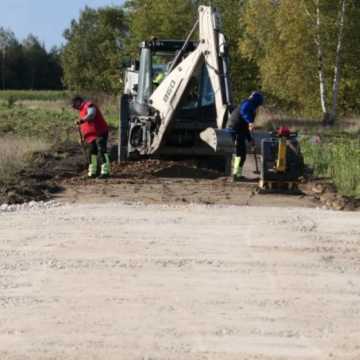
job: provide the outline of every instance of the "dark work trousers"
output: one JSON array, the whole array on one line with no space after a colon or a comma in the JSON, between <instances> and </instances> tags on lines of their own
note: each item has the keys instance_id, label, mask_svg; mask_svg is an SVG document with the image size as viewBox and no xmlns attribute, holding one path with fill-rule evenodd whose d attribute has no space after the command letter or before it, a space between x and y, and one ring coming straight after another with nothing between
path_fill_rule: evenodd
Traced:
<instances>
[{"instance_id":1,"label":"dark work trousers","mask_svg":"<svg viewBox=\"0 0 360 360\"><path fill-rule=\"evenodd\" d=\"M248 135L243 133L245 132L238 132L233 135L233 136L235 144L235 152L236 156L241 158L240 165L242 168L246 160L247 154L247 147L246 142L248 139Z\"/></svg>"},{"instance_id":2,"label":"dark work trousers","mask_svg":"<svg viewBox=\"0 0 360 360\"><path fill-rule=\"evenodd\" d=\"M236 157L241 157L240 166L242 168L246 160L247 154L247 146L246 141L252 142L252 137L249 128L249 124L248 124L244 121L239 121L236 127L232 129L232 132L233 140L235 144L235 153Z\"/></svg>"},{"instance_id":3,"label":"dark work trousers","mask_svg":"<svg viewBox=\"0 0 360 360\"><path fill-rule=\"evenodd\" d=\"M106 162L105 154L107 153L107 149L108 133L107 133L102 136L96 138L92 143L88 144L88 156L90 160L92 155L94 155L99 156L103 164L104 163Z\"/></svg>"}]
</instances>

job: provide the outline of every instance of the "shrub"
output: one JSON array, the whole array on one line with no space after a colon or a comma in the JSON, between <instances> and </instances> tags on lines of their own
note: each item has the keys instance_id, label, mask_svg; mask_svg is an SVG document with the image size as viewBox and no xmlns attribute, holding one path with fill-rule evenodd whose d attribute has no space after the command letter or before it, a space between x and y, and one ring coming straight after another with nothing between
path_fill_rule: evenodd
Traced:
<instances>
[{"instance_id":1,"label":"shrub","mask_svg":"<svg viewBox=\"0 0 360 360\"><path fill-rule=\"evenodd\" d=\"M342 136L340 137L331 137L320 140L322 142L313 141L313 137L307 137L303 139L302 145L302 149L306 163L312 166L316 175L326 177L332 180L335 184L340 192L345 195L360 197L360 139Z\"/></svg>"}]
</instances>

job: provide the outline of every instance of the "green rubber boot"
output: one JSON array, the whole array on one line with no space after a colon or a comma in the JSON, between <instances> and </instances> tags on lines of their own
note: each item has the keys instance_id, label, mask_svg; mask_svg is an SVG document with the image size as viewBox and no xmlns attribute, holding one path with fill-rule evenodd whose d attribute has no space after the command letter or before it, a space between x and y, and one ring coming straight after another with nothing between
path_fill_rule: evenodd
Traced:
<instances>
[{"instance_id":1,"label":"green rubber boot","mask_svg":"<svg viewBox=\"0 0 360 360\"><path fill-rule=\"evenodd\" d=\"M88 172L88 177L96 177L97 173L97 155L91 155L91 161L89 165Z\"/></svg>"},{"instance_id":2,"label":"green rubber boot","mask_svg":"<svg viewBox=\"0 0 360 360\"><path fill-rule=\"evenodd\" d=\"M240 179L241 179L242 175L242 167L240 167L241 158L240 157L236 157L234 158L233 171L233 180L236 181Z\"/></svg>"},{"instance_id":3,"label":"green rubber boot","mask_svg":"<svg viewBox=\"0 0 360 360\"><path fill-rule=\"evenodd\" d=\"M101 177L109 177L110 175L110 159L108 154L104 154L105 160L105 164L104 162L101 166Z\"/></svg>"}]
</instances>

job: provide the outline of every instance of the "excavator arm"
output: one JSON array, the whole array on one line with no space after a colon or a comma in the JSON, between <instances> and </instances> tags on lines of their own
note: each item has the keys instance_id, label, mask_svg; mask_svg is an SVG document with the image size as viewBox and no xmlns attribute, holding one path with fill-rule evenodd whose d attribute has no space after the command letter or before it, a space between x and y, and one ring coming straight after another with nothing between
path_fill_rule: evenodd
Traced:
<instances>
[{"instance_id":1,"label":"excavator arm","mask_svg":"<svg viewBox=\"0 0 360 360\"><path fill-rule=\"evenodd\" d=\"M157 116L158 122L150 143L149 153L152 154L158 150L167 134L171 128L175 113L179 107L182 98L192 78L199 68L205 65L207 69L214 93L215 100L217 129L208 130L201 138L216 150L220 148L219 143L226 143L227 146L231 146L232 142L228 135L221 131L225 126L232 99L231 97L227 62L226 45L225 38L220 29L220 21L218 13L214 8L206 6L200 6L198 23L199 27L199 43L196 49L188 54L182 61L175 64L169 73L153 93L149 100L149 104Z\"/></svg>"}]
</instances>

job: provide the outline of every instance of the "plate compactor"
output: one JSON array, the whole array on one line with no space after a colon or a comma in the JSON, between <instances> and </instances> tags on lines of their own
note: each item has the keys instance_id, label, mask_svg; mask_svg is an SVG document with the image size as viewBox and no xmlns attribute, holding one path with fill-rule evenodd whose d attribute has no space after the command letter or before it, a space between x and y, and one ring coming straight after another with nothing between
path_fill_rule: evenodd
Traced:
<instances>
[{"instance_id":1,"label":"plate compactor","mask_svg":"<svg viewBox=\"0 0 360 360\"><path fill-rule=\"evenodd\" d=\"M261 144L261 159L260 180L259 185L260 189L266 191L279 190L298 191L298 184L304 172L304 163L303 158L298 140L298 136L296 132L291 132L287 127L281 127L276 131L270 133L270 137L262 139Z\"/></svg>"}]
</instances>

